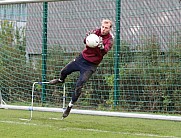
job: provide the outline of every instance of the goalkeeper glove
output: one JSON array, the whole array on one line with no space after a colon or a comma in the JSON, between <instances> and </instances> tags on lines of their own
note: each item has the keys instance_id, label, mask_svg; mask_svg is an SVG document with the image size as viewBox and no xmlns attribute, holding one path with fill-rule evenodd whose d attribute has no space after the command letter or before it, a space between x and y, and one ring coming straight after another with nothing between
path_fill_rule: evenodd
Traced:
<instances>
[{"instance_id":1,"label":"goalkeeper glove","mask_svg":"<svg viewBox=\"0 0 181 138\"><path fill-rule=\"evenodd\" d=\"M88 32L87 31L86 36L89 36L91 34L95 34L96 31L94 30L92 30Z\"/></svg>"}]
</instances>

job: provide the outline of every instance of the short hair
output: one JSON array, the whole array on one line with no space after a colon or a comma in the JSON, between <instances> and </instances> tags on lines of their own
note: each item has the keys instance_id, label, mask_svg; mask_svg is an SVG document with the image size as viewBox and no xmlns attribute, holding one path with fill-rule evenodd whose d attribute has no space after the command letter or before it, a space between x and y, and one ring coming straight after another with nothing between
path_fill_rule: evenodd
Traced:
<instances>
[{"instance_id":1,"label":"short hair","mask_svg":"<svg viewBox=\"0 0 181 138\"><path fill-rule=\"evenodd\" d=\"M102 23L109 24L110 24L110 28L112 28L112 21L108 19L103 19L101 23L104 24Z\"/></svg>"}]
</instances>

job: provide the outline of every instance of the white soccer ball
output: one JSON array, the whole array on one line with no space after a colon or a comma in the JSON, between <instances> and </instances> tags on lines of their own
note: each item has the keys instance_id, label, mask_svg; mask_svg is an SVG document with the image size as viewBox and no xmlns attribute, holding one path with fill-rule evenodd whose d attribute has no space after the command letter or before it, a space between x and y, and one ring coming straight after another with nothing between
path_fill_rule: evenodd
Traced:
<instances>
[{"instance_id":1,"label":"white soccer ball","mask_svg":"<svg viewBox=\"0 0 181 138\"><path fill-rule=\"evenodd\" d=\"M95 34L89 34L91 35L87 36L86 41L86 45L92 48L94 48L99 45L99 37Z\"/></svg>"}]
</instances>

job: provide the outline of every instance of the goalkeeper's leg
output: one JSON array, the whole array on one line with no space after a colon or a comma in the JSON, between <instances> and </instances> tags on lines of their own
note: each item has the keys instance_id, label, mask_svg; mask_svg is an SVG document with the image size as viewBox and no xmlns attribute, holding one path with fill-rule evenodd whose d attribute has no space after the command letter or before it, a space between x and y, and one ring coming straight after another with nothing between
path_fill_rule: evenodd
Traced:
<instances>
[{"instance_id":1,"label":"goalkeeper's leg","mask_svg":"<svg viewBox=\"0 0 181 138\"><path fill-rule=\"evenodd\" d=\"M60 71L60 78L58 79L54 79L50 81L49 80L49 84L54 85L60 83L64 83L67 76L73 72L75 71L79 71L79 67L78 69L77 65L75 61L73 61L69 63Z\"/></svg>"},{"instance_id":2,"label":"goalkeeper's leg","mask_svg":"<svg viewBox=\"0 0 181 138\"><path fill-rule=\"evenodd\" d=\"M62 117L65 118L68 116L74 104L78 99L81 94L81 92L82 86L78 86L80 87L76 87L75 91L72 95L72 99L69 103L65 111L64 112Z\"/></svg>"},{"instance_id":3,"label":"goalkeeper's leg","mask_svg":"<svg viewBox=\"0 0 181 138\"><path fill-rule=\"evenodd\" d=\"M72 98L69 104L64 112L62 117L65 118L68 116L74 104L78 99L81 94L81 92L84 82L85 84L92 75L93 73L93 71L89 70L88 71L84 71L83 74L82 72L77 82L75 91L72 95Z\"/></svg>"}]
</instances>

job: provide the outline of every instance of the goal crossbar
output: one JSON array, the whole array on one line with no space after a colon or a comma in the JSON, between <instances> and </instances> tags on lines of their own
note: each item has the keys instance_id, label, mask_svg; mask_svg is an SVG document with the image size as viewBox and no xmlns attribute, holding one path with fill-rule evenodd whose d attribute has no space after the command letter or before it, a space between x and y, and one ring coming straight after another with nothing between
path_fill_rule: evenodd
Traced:
<instances>
[{"instance_id":1,"label":"goal crossbar","mask_svg":"<svg viewBox=\"0 0 181 138\"><path fill-rule=\"evenodd\" d=\"M75 1L73 0L2 0L1 2L0 0L0 5L11 4L18 4L29 3L33 3L46 2L53 2L66 1Z\"/></svg>"},{"instance_id":2,"label":"goal crossbar","mask_svg":"<svg viewBox=\"0 0 181 138\"><path fill-rule=\"evenodd\" d=\"M163 115L144 114L134 113L115 112L105 111L86 110L74 109L73 110L72 108L71 113L78 114L91 115L104 116L117 117L132 118L149 119L160 120L177 121L181 121L181 116L177 116ZM33 111L37 111L50 112L58 112L63 113L64 109L62 108L58 108L42 107L33 107ZM23 106L7 105L0 105L0 108L7 109L25 110L32 111L31 108L31 106Z\"/></svg>"}]
</instances>

